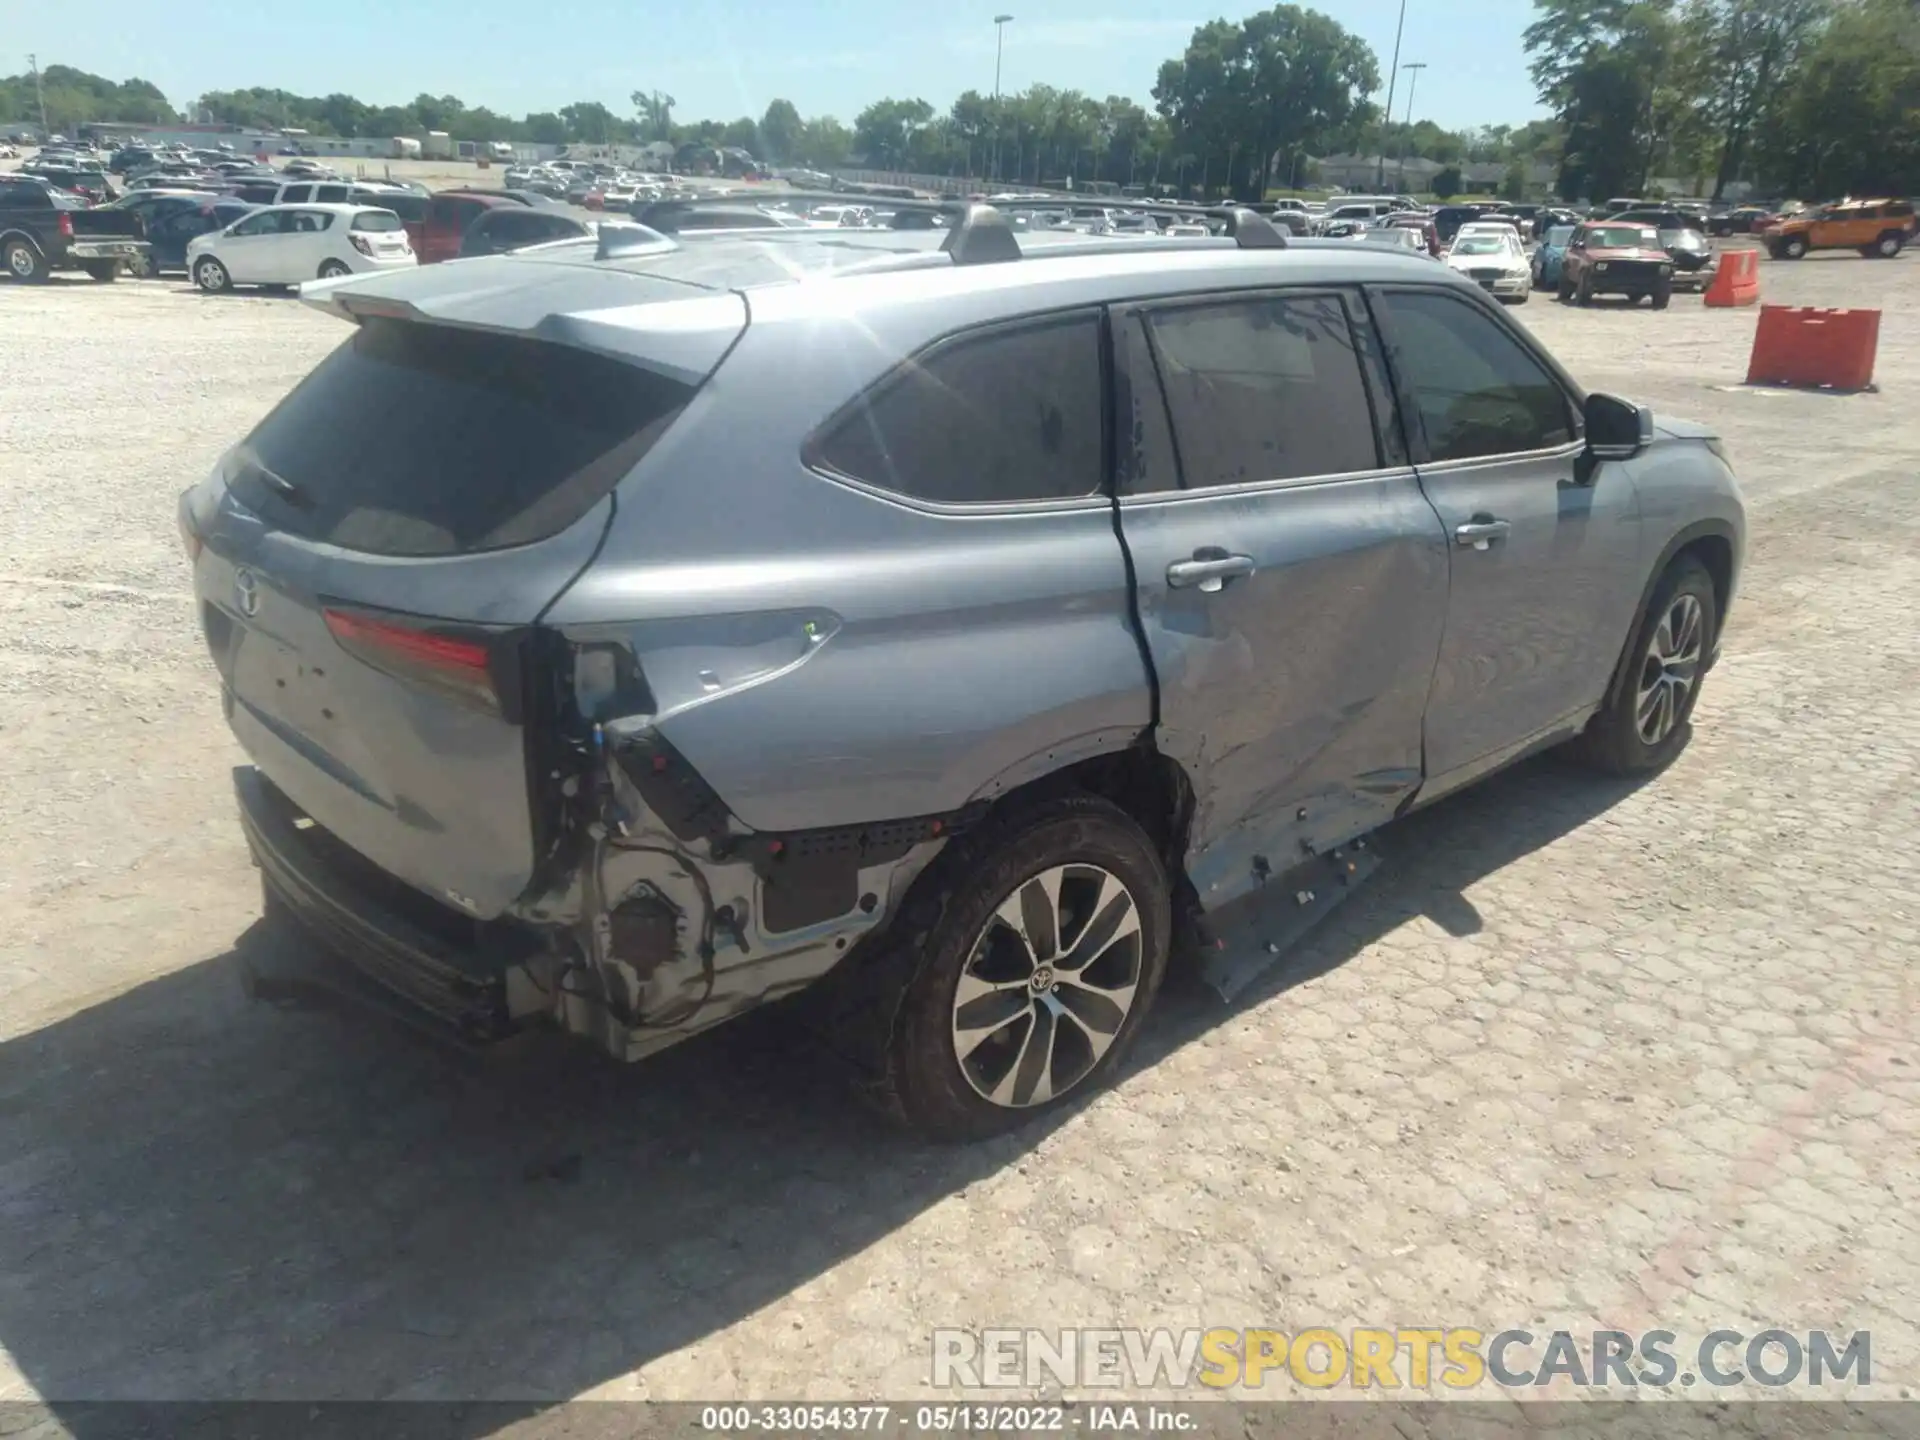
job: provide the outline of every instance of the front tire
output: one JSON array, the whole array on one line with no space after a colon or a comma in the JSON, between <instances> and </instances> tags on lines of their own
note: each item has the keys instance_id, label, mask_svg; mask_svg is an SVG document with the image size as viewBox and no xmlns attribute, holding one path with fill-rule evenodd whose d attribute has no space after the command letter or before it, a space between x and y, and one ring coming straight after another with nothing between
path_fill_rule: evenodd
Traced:
<instances>
[{"instance_id":1,"label":"front tire","mask_svg":"<svg viewBox=\"0 0 1920 1440\"><path fill-rule=\"evenodd\" d=\"M1808 243L1804 238L1795 236L1787 240L1781 245L1779 254L1781 258L1792 260L1802 259L1808 252Z\"/></svg>"},{"instance_id":2,"label":"front tire","mask_svg":"<svg viewBox=\"0 0 1920 1440\"><path fill-rule=\"evenodd\" d=\"M1905 243L1903 235L1898 232L1889 232L1880 237L1873 248L1873 253L1880 258L1891 259L1898 256Z\"/></svg>"},{"instance_id":3,"label":"front tire","mask_svg":"<svg viewBox=\"0 0 1920 1440\"><path fill-rule=\"evenodd\" d=\"M1673 291L1671 284L1657 286L1651 293L1651 304L1653 309L1658 310L1668 309L1672 299Z\"/></svg>"},{"instance_id":4,"label":"front tire","mask_svg":"<svg viewBox=\"0 0 1920 1440\"><path fill-rule=\"evenodd\" d=\"M195 263L193 274L196 285L204 292L210 294L221 293L231 288L231 279L229 273L221 262L208 255Z\"/></svg>"},{"instance_id":5,"label":"front tire","mask_svg":"<svg viewBox=\"0 0 1920 1440\"><path fill-rule=\"evenodd\" d=\"M1583 307L1590 307L1595 299L1590 275L1583 274L1576 291L1577 303Z\"/></svg>"},{"instance_id":6,"label":"front tire","mask_svg":"<svg viewBox=\"0 0 1920 1440\"><path fill-rule=\"evenodd\" d=\"M1019 1126L1037 1114L1099 1087L1121 1063L1150 1009L1165 972L1171 933L1170 886L1162 857L1132 818L1102 798L1075 796L1046 802L990 822L939 857L910 903L901 944L914 967L904 990L888 1046L885 1089L900 1118L923 1137L940 1141L979 1138Z\"/></svg>"},{"instance_id":7,"label":"front tire","mask_svg":"<svg viewBox=\"0 0 1920 1440\"><path fill-rule=\"evenodd\" d=\"M1646 774L1663 768L1676 757L1691 735L1690 717L1698 697L1705 660L1712 654L1719 620L1713 579L1703 564L1689 555L1674 560L1657 585L1624 659L1614 698L1590 720L1586 729L1569 747L1569 754L1592 767L1614 775Z\"/></svg>"}]
</instances>

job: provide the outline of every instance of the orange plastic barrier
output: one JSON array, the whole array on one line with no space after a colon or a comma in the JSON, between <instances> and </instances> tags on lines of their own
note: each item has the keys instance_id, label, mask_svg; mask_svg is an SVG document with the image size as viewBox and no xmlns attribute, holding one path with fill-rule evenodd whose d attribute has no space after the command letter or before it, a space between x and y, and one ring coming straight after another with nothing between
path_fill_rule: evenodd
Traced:
<instances>
[{"instance_id":1,"label":"orange plastic barrier","mask_svg":"<svg viewBox=\"0 0 1920 1440\"><path fill-rule=\"evenodd\" d=\"M1841 390L1861 390L1872 384L1881 311L1804 308L1762 305L1746 382L1752 384L1829 387Z\"/></svg>"},{"instance_id":2,"label":"orange plastic barrier","mask_svg":"<svg viewBox=\"0 0 1920 1440\"><path fill-rule=\"evenodd\" d=\"M1758 251L1751 249L1727 249L1720 253L1716 274L1703 296L1704 304L1711 307L1731 307L1752 305L1759 302Z\"/></svg>"}]
</instances>

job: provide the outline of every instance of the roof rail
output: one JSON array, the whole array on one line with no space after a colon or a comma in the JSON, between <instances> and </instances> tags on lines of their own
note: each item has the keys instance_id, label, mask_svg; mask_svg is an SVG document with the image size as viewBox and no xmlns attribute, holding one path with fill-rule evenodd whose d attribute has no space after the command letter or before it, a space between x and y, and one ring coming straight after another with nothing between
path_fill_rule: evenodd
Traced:
<instances>
[{"instance_id":1,"label":"roof rail","mask_svg":"<svg viewBox=\"0 0 1920 1440\"><path fill-rule=\"evenodd\" d=\"M957 222L952 225L939 249L952 255L955 265L967 265L997 263L1022 259L1022 252L1012 228L1003 214L990 204L975 203L967 205Z\"/></svg>"},{"instance_id":2,"label":"roof rail","mask_svg":"<svg viewBox=\"0 0 1920 1440\"><path fill-rule=\"evenodd\" d=\"M1225 211L1229 234L1233 237L1238 248L1288 248L1288 241L1284 234L1265 217L1243 205Z\"/></svg>"}]
</instances>

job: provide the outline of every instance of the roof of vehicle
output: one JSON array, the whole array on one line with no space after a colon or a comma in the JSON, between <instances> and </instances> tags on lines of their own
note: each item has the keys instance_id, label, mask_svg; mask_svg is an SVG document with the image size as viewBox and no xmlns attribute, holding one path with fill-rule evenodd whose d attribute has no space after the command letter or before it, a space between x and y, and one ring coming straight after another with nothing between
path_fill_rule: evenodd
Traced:
<instances>
[{"instance_id":1,"label":"roof of vehicle","mask_svg":"<svg viewBox=\"0 0 1920 1440\"><path fill-rule=\"evenodd\" d=\"M367 201L352 202L290 202L266 205L256 205L251 208L261 212L267 212L288 210L317 211L336 214L349 215L385 208Z\"/></svg>"},{"instance_id":2,"label":"roof of vehicle","mask_svg":"<svg viewBox=\"0 0 1920 1440\"><path fill-rule=\"evenodd\" d=\"M1019 232L1019 263L957 264L941 248L951 232L944 230L859 230L834 228L690 234L676 242L640 228L608 225L598 239L545 246L531 253L360 276L312 288L302 298L345 319L357 308L491 328L530 330L559 323L567 331L658 333L660 303L750 291L753 320L843 315L870 307L952 305L970 321L980 323L1034 312L1226 286L1420 279L1456 283L1416 249L1300 239L1279 248L1240 248L1231 237L1092 237L1074 232ZM622 252L618 233L628 229L634 248Z\"/></svg>"}]
</instances>

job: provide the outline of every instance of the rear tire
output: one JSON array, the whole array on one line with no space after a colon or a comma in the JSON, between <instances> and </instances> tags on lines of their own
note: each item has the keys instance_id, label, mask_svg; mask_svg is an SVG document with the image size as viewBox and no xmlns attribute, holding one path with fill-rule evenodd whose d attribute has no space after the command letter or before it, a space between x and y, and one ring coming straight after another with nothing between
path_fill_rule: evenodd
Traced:
<instances>
[{"instance_id":1,"label":"rear tire","mask_svg":"<svg viewBox=\"0 0 1920 1440\"><path fill-rule=\"evenodd\" d=\"M0 251L0 258L8 275L20 283L39 283L46 280L49 268L45 259L36 246L23 239L9 240Z\"/></svg>"},{"instance_id":2,"label":"rear tire","mask_svg":"<svg viewBox=\"0 0 1920 1440\"><path fill-rule=\"evenodd\" d=\"M193 277L196 284L203 292L211 294L224 292L231 288L231 279L229 273L221 262L214 257L208 256L196 261L193 271Z\"/></svg>"},{"instance_id":3,"label":"rear tire","mask_svg":"<svg viewBox=\"0 0 1920 1440\"><path fill-rule=\"evenodd\" d=\"M1008 814L957 840L921 879L902 919L896 954L910 966L887 1048L884 1094L896 1116L925 1138L944 1141L979 1138L1009 1129L1103 1085L1124 1059L1149 1012L1165 972L1171 936L1171 886L1157 847L1129 816L1104 799L1071 795ZM1104 922L1121 924L1114 938L1074 954ZM962 982L976 994L962 1000Z\"/></svg>"},{"instance_id":4,"label":"rear tire","mask_svg":"<svg viewBox=\"0 0 1920 1440\"><path fill-rule=\"evenodd\" d=\"M81 268L97 283L110 283L118 279L122 262L114 260L83 261Z\"/></svg>"},{"instance_id":5,"label":"rear tire","mask_svg":"<svg viewBox=\"0 0 1920 1440\"><path fill-rule=\"evenodd\" d=\"M351 273L350 269L339 260L330 258L322 262L318 270L318 278L325 280L337 278Z\"/></svg>"},{"instance_id":6,"label":"rear tire","mask_svg":"<svg viewBox=\"0 0 1920 1440\"><path fill-rule=\"evenodd\" d=\"M1663 768L1676 757L1691 735L1690 717L1700 691L1704 663L1713 651L1719 618L1713 580L1703 564L1689 555L1675 559L1656 586L1645 614L1624 653L1614 698L1590 720L1584 732L1567 746L1568 755L1587 765L1613 775L1645 774Z\"/></svg>"}]
</instances>

